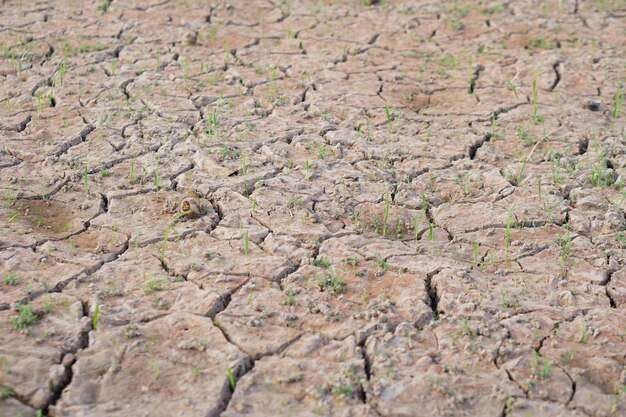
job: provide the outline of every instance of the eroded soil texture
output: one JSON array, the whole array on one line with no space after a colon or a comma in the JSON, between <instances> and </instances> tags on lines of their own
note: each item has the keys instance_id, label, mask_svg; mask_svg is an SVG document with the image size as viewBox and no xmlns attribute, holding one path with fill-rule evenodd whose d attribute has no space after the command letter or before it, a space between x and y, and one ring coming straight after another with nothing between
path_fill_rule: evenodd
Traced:
<instances>
[{"instance_id":1,"label":"eroded soil texture","mask_svg":"<svg viewBox=\"0 0 626 417\"><path fill-rule=\"evenodd\" d=\"M108 417L375 416L586 417L626 416L626 102L626 3L622 0L477 1L187 0L2 0L0 14L0 416Z\"/></svg>"}]
</instances>

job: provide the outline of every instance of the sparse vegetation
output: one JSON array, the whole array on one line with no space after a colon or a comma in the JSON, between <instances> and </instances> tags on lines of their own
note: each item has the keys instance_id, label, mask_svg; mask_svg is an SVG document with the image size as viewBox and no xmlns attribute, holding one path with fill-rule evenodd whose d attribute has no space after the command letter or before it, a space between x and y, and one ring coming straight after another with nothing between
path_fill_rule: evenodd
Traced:
<instances>
[{"instance_id":1,"label":"sparse vegetation","mask_svg":"<svg viewBox=\"0 0 626 417\"><path fill-rule=\"evenodd\" d=\"M231 368L228 368L227 371L227 375L231 391L234 391L236 387L236 382Z\"/></svg>"},{"instance_id":2,"label":"sparse vegetation","mask_svg":"<svg viewBox=\"0 0 626 417\"><path fill-rule=\"evenodd\" d=\"M313 261L313 265L320 268L325 269L326 269L330 268L330 262L324 258L323 257L319 257L321 258L318 258Z\"/></svg>"},{"instance_id":3,"label":"sparse vegetation","mask_svg":"<svg viewBox=\"0 0 626 417\"><path fill-rule=\"evenodd\" d=\"M310 179L310 164L308 159L307 159L304 166L305 168L305 180L309 181Z\"/></svg>"},{"instance_id":4,"label":"sparse vegetation","mask_svg":"<svg viewBox=\"0 0 626 417\"><path fill-rule=\"evenodd\" d=\"M613 106L612 115L614 119L618 118L620 111L620 105L622 100L622 96L621 85L618 85L616 89Z\"/></svg>"},{"instance_id":5,"label":"sparse vegetation","mask_svg":"<svg viewBox=\"0 0 626 417\"><path fill-rule=\"evenodd\" d=\"M388 191L385 195L385 205L383 219L383 236L386 236L388 219L389 215L390 203L390 198L389 193Z\"/></svg>"},{"instance_id":6,"label":"sparse vegetation","mask_svg":"<svg viewBox=\"0 0 626 417\"><path fill-rule=\"evenodd\" d=\"M101 0L101 1L98 7L98 12L102 13L106 13L109 9L110 5L110 0Z\"/></svg>"},{"instance_id":7,"label":"sparse vegetation","mask_svg":"<svg viewBox=\"0 0 626 417\"><path fill-rule=\"evenodd\" d=\"M536 378L543 379L547 379L551 377L552 371L551 364L549 360L540 356L537 351L533 351L533 355L531 361L532 375Z\"/></svg>"},{"instance_id":8,"label":"sparse vegetation","mask_svg":"<svg viewBox=\"0 0 626 417\"><path fill-rule=\"evenodd\" d=\"M13 391L9 388L5 386L1 386L0 389L0 400L4 400L14 396L14 395Z\"/></svg>"},{"instance_id":9,"label":"sparse vegetation","mask_svg":"<svg viewBox=\"0 0 626 417\"><path fill-rule=\"evenodd\" d=\"M93 314L92 321L92 327L94 331L97 330L99 322L100 314L100 308L99 304L96 303Z\"/></svg>"},{"instance_id":10,"label":"sparse vegetation","mask_svg":"<svg viewBox=\"0 0 626 417\"><path fill-rule=\"evenodd\" d=\"M390 268L388 263L382 258L379 256L377 256L375 260L376 262L377 267L382 271L386 271Z\"/></svg>"},{"instance_id":11,"label":"sparse vegetation","mask_svg":"<svg viewBox=\"0 0 626 417\"><path fill-rule=\"evenodd\" d=\"M531 119L534 124L539 123L544 121L543 116L539 115L538 110L538 93L537 78L536 76L533 80L532 89L532 115Z\"/></svg>"},{"instance_id":12,"label":"sparse vegetation","mask_svg":"<svg viewBox=\"0 0 626 417\"><path fill-rule=\"evenodd\" d=\"M150 279L146 284L145 287L144 292L148 294L154 292L161 291L166 283L167 282L165 278L159 277L158 277Z\"/></svg>"},{"instance_id":13,"label":"sparse vegetation","mask_svg":"<svg viewBox=\"0 0 626 417\"><path fill-rule=\"evenodd\" d=\"M31 304L18 304L16 307L17 315L11 319L11 324L14 329L19 331L24 332L30 327L36 324L41 318L33 312Z\"/></svg>"},{"instance_id":14,"label":"sparse vegetation","mask_svg":"<svg viewBox=\"0 0 626 417\"><path fill-rule=\"evenodd\" d=\"M327 291L334 294L341 293L345 292L346 285L342 278L338 276L332 272L327 272L322 275L317 275L315 278L321 292L322 291Z\"/></svg>"},{"instance_id":15,"label":"sparse vegetation","mask_svg":"<svg viewBox=\"0 0 626 417\"><path fill-rule=\"evenodd\" d=\"M3 278L3 283L7 286L14 286L18 284L19 280L17 274L13 272L11 272L6 274Z\"/></svg>"}]
</instances>

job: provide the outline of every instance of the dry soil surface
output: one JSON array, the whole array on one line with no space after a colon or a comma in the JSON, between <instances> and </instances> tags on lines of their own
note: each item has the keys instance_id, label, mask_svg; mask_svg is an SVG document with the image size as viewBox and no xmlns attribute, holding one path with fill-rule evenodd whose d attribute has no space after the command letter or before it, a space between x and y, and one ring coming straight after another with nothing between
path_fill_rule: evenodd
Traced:
<instances>
[{"instance_id":1,"label":"dry soil surface","mask_svg":"<svg viewBox=\"0 0 626 417\"><path fill-rule=\"evenodd\" d=\"M159 0L3 0L0 10L0 416L152 416L356 416L589 417L626 416L626 139L624 103L626 72L626 3L622 0L479 1Z\"/></svg>"}]
</instances>

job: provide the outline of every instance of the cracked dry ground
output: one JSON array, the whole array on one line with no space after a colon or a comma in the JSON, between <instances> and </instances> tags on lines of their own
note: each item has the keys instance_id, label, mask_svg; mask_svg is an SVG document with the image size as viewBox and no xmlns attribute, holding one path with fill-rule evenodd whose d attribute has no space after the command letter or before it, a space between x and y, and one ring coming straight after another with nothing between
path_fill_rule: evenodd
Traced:
<instances>
[{"instance_id":1,"label":"cracked dry ground","mask_svg":"<svg viewBox=\"0 0 626 417\"><path fill-rule=\"evenodd\" d=\"M549 416L626 416L626 139L624 105L626 6L623 1L530 1L384 2L280 0L220 1L178 0L6 1L0 7L0 197L0 416Z\"/></svg>"}]
</instances>

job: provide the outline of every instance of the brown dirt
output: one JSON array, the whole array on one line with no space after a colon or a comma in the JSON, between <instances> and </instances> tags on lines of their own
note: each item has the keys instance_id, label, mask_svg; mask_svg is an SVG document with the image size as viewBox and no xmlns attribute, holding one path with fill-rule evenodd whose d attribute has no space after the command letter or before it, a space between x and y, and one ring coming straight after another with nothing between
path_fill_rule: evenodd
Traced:
<instances>
[{"instance_id":1,"label":"brown dirt","mask_svg":"<svg viewBox=\"0 0 626 417\"><path fill-rule=\"evenodd\" d=\"M625 52L626 8L622 0L481 1L155 0L29 1L3 0L0 15L0 417L177 416L391 416L594 417L626 416L626 203Z\"/></svg>"}]
</instances>

